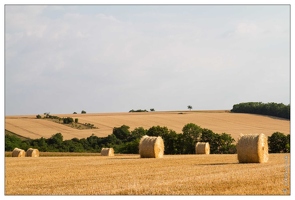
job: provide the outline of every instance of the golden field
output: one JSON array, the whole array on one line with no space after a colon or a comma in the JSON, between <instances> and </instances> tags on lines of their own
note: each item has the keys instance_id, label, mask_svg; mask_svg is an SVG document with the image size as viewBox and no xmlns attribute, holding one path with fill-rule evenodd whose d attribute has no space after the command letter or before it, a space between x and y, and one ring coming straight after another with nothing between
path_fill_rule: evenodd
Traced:
<instances>
[{"instance_id":1,"label":"golden field","mask_svg":"<svg viewBox=\"0 0 295 200\"><path fill-rule=\"evenodd\" d=\"M5 195L290 195L290 154L270 154L269 161L263 164L252 163L239 165L236 154L226 155L164 155L164 157L159 159L147 158L139 158L139 155L116 155L113 157L105 157L97 155L89 156L79 156L43 157L40 153L40 158L24 157L20 158L14 157L5 157Z\"/></svg>"},{"instance_id":2,"label":"golden field","mask_svg":"<svg viewBox=\"0 0 295 200\"><path fill-rule=\"evenodd\" d=\"M99 137L104 137L112 133L113 127L119 127L124 124L129 126L131 131L132 130L137 127L141 127L148 129L153 126L165 126L181 134L183 126L189 123L193 123L202 127L210 129L214 132L220 134L224 132L232 135L232 136L236 141L240 133L247 134L263 133L268 136L277 131L287 134L290 134L290 120L283 119L267 116L251 114L235 113L230 113L227 111L177 111L173 112L162 112L122 113L80 114L52 114L61 117L67 117L78 118L80 123L90 123L99 129L91 129L79 130L47 120L41 119L36 119L36 115L20 116L5 116L5 129L26 137L34 139L42 137L48 138L57 133L62 133L64 139L81 138L87 138L93 134Z\"/></svg>"}]
</instances>

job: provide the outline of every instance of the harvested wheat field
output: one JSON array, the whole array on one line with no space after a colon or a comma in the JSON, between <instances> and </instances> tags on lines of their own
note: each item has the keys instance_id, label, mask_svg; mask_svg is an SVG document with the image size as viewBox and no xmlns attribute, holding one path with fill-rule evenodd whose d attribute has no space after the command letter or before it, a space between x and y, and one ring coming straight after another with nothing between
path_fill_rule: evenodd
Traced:
<instances>
[{"instance_id":1,"label":"harvested wheat field","mask_svg":"<svg viewBox=\"0 0 295 200\"><path fill-rule=\"evenodd\" d=\"M247 134L256 134L263 133L268 136L277 131L287 134L290 134L290 120L283 119L267 116L251 114L235 113L230 113L227 111L181 111L177 112L155 112L133 113L113 113L91 114L55 114L60 117L69 117L78 118L80 123L90 123L99 129L92 129L80 130L50 121L42 119L36 119L36 116L5 116L5 129L26 137L29 137L35 139L42 137L48 138L57 133L62 133L64 139L71 139L75 137L80 138L85 138L90 136L93 134L99 137L104 137L112 133L113 127L119 127L122 125L128 125L132 131L135 127L142 127L147 129L153 126L165 126L181 134L183 126L189 123L193 123L202 127L210 129L214 132L220 134L224 132L232 135L233 138L237 141L240 133Z\"/></svg>"},{"instance_id":2,"label":"harvested wheat field","mask_svg":"<svg viewBox=\"0 0 295 200\"><path fill-rule=\"evenodd\" d=\"M5 195L247 195L290 195L290 154L271 154L267 163L260 164L256 163L246 164L242 164L238 163L237 154L227 155L198 155L165 155L160 159L147 158L145 159L140 159L139 155L128 155L109 157L99 156L55 157L37 157L33 159L25 157L16 159L12 157L5 157Z\"/></svg>"}]
</instances>

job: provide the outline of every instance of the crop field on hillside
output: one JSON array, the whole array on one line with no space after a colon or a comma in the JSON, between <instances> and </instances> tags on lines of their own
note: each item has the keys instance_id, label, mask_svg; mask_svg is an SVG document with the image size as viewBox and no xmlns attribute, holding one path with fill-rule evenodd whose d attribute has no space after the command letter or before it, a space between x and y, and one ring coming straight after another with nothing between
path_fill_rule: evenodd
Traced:
<instances>
[{"instance_id":1,"label":"crop field on hillside","mask_svg":"<svg viewBox=\"0 0 295 200\"><path fill-rule=\"evenodd\" d=\"M290 154L270 154L269 161L262 164L252 163L242 164L238 163L237 154L225 155L166 155L162 158L157 159L149 158L139 158L139 155L116 155L113 157L97 156L72 156L50 157L5 157L5 195L267 195L290 195Z\"/></svg>"},{"instance_id":2,"label":"crop field on hillside","mask_svg":"<svg viewBox=\"0 0 295 200\"><path fill-rule=\"evenodd\" d=\"M90 129L80 130L46 120L42 119L36 119L36 116L5 116L5 129L26 137L29 137L35 139L42 137L48 138L57 133L62 133L65 139L71 139L75 137L79 138L85 138L90 136L93 134L99 137L104 137L112 133L113 127L118 127L124 124L129 126L131 131L138 126L147 129L153 126L165 126L181 134L183 126L189 123L193 123L202 127L210 129L214 132L220 134L224 132L232 135L232 137L236 140L240 133L246 134L263 133L268 136L277 131L287 134L290 134L290 120L288 120L272 117L252 114L232 113L224 111L197 111L184 111L182 112L155 112L133 113L116 113L94 114L62 114L57 116L62 117L67 117L78 118L80 123L90 123L99 129Z\"/></svg>"}]
</instances>

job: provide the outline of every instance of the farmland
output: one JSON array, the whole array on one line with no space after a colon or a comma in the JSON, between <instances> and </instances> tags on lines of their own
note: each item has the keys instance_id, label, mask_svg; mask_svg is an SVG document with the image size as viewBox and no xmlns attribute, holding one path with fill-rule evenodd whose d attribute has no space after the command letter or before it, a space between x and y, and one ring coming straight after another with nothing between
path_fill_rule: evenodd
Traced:
<instances>
[{"instance_id":1,"label":"farmland","mask_svg":"<svg viewBox=\"0 0 295 200\"><path fill-rule=\"evenodd\" d=\"M116 155L113 157L105 157L94 154L91 156L55 156L47 157L40 155L40 157L33 158L25 157L21 158L5 157L5 195L266 195L290 195L290 154L270 154L269 161L263 164L251 163L239 165L236 154L226 155L164 155L164 157L159 159L154 159L150 158L144 159L139 158L139 155Z\"/></svg>"},{"instance_id":2,"label":"farmland","mask_svg":"<svg viewBox=\"0 0 295 200\"><path fill-rule=\"evenodd\" d=\"M13 132L19 135L33 139L36 139L42 137L48 138L57 133L62 133L64 139L81 138L86 138L93 134L99 137L104 137L112 133L113 127L119 127L124 124L129 126L131 131L138 126L147 129L153 126L165 126L181 134L184 125L188 123L193 123L202 127L203 128L207 128L217 133L224 133L231 134L236 141L240 133L246 134L263 133L268 136L277 131L287 134L290 134L290 120L283 119L274 117L251 114L235 113L231 113L222 110L220 111L201 111L155 112L133 113L107 113L73 114L54 114L60 117L67 117L78 118L80 123L91 123L98 129L89 129L79 130L47 120L41 119L36 119L36 116L32 115L24 116L5 116L5 129Z\"/></svg>"}]
</instances>

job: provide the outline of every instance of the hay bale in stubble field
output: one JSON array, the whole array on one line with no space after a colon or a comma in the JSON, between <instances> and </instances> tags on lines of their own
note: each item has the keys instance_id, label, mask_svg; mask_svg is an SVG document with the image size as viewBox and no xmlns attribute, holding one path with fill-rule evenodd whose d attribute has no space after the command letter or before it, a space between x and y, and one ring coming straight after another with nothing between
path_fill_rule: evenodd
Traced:
<instances>
[{"instance_id":1,"label":"hay bale in stubble field","mask_svg":"<svg viewBox=\"0 0 295 200\"><path fill-rule=\"evenodd\" d=\"M37 149L29 148L26 152L25 156L28 157L39 157L39 150Z\"/></svg>"},{"instance_id":2,"label":"hay bale in stubble field","mask_svg":"<svg viewBox=\"0 0 295 200\"><path fill-rule=\"evenodd\" d=\"M114 156L114 149L112 148L102 148L101 152L101 156Z\"/></svg>"},{"instance_id":3,"label":"hay bale in stubble field","mask_svg":"<svg viewBox=\"0 0 295 200\"><path fill-rule=\"evenodd\" d=\"M21 149L17 148L15 148L12 152L12 157L25 157L25 151Z\"/></svg>"},{"instance_id":4,"label":"hay bale in stubble field","mask_svg":"<svg viewBox=\"0 0 295 200\"><path fill-rule=\"evenodd\" d=\"M267 162L269 157L268 150L268 138L262 132L261 134L257 134L241 135L240 136L237 143L237 153L238 159L240 163L263 163Z\"/></svg>"},{"instance_id":5,"label":"hay bale in stubble field","mask_svg":"<svg viewBox=\"0 0 295 200\"><path fill-rule=\"evenodd\" d=\"M164 142L162 138L163 137L157 136L159 137L149 136L146 135L142 137L139 144L139 153L141 158L162 158L164 154Z\"/></svg>"},{"instance_id":6,"label":"hay bale in stubble field","mask_svg":"<svg viewBox=\"0 0 295 200\"><path fill-rule=\"evenodd\" d=\"M210 154L210 146L208 142L197 142L195 148L196 155L197 154Z\"/></svg>"}]
</instances>

